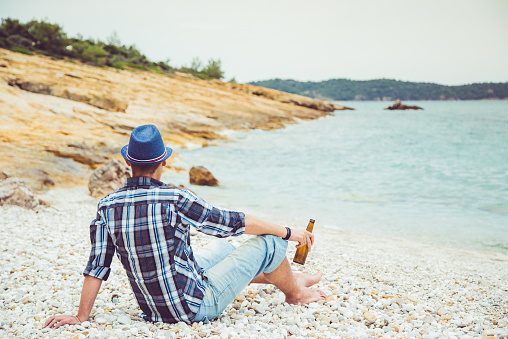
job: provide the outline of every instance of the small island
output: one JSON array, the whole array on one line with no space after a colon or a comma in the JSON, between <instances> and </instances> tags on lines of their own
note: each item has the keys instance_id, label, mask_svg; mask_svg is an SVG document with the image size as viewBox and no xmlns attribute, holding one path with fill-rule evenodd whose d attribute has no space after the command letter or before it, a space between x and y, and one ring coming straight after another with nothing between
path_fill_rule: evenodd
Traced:
<instances>
[{"instance_id":1,"label":"small island","mask_svg":"<svg viewBox=\"0 0 508 339\"><path fill-rule=\"evenodd\" d=\"M424 109L418 106L413 106L405 105L401 103L401 100L396 100L395 104L384 109L387 110L422 110Z\"/></svg>"}]
</instances>

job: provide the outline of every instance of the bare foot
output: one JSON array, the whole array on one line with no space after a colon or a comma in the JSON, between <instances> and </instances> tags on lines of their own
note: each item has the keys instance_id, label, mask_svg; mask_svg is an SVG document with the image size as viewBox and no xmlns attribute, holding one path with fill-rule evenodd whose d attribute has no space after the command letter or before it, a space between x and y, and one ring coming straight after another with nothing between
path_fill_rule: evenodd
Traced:
<instances>
[{"instance_id":1,"label":"bare foot","mask_svg":"<svg viewBox=\"0 0 508 339\"><path fill-rule=\"evenodd\" d=\"M306 304L326 299L326 294L322 291L318 289L312 289L305 287L300 287L298 292L291 296L286 295L286 302L290 304Z\"/></svg>"},{"instance_id":2,"label":"bare foot","mask_svg":"<svg viewBox=\"0 0 508 339\"><path fill-rule=\"evenodd\" d=\"M322 272L317 272L314 274L310 274L295 272L294 275L296 282L297 286L308 287L312 286L316 284L320 281L323 274Z\"/></svg>"}]
</instances>

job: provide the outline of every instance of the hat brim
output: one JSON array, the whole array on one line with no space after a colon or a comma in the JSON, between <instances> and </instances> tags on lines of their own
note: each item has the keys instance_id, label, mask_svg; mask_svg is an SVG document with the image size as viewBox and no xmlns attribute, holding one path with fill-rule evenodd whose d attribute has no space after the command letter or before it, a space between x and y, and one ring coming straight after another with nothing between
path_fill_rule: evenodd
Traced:
<instances>
[{"instance_id":1,"label":"hat brim","mask_svg":"<svg viewBox=\"0 0 508 339\"><path fill-rule=\"evenodd\" d=\"M164 157L160 158L159 158L155 161L137 161L129 157L128 156L128 145L124 145L126 146L122 147L121 152L120 152L123 158L128 162L132 164L147 165L158 163L159 163L167 159L171 156L173 150L169 147L165 147L166 151L166 155Z\"/></svg>"}]
</instances>

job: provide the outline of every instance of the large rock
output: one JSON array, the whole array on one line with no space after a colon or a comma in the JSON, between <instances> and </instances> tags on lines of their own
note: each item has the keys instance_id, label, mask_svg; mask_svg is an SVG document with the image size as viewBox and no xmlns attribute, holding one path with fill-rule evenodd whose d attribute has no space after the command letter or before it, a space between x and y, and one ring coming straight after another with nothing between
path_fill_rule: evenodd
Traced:
<instances>
[{"instance_id":1,"label":"large rock","mask_svg":"<svg viewBox=\"0 0 508 339\"><path fill-rule=\"evenodd\" d=\"M112 159L105 164L95 169L90 178L88 185L91 197L102 197L119 188L124 186L126 179L131 176L131 172L129 166L126 165L124 161L117 159Z\"/></svg>"},{"instance_id":2,"label":"large rock","mask_svg":"<svg viewBox=\"0 0 508 339\"><path fill-rule=\"evenodd\" d=\"M396 100L395 104L385 109L390 110L422 110L422 108L418 106L411 106L402 104L400 100Z\"/></svg>"},{"instance_id":3,"label":"large rock","mask_svg":"<svg viewBox=\"0 0 508 339\"><path fill-rule=\"evenodd\" d=\"M21 179L15 178L8 178L0 181L0 205L15 205L31 209L36 207L40 204L40 200L30 187L27 182Z\"/></svg>"},{"instance_id":4,"label":"large rock","mask_svg":"<svg viewBox=\"0 0 508 339\"><path fill-rule=\"evenodd\" d=\"M189 172L190 183L192 184L204 186L218 186L219 184L218 180L212 175L212 173L202 166L198 166L196 167L192 167L190 171Z\"/></svg>"}]
</instances>

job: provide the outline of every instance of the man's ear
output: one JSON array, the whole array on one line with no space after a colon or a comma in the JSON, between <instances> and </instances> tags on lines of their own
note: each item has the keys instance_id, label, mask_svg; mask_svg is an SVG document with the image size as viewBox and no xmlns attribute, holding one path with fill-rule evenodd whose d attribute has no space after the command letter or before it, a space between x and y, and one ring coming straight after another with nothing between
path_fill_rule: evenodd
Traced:
<instances>
[{"instance_id":1,"label":"man's ear","mask_svg":"<svg viewBox=\"0 0 508 339\"><path fill-rule=\"evenodd\" d=\"M124 159L125 163L126 161L127 166L129 166L130 168L131 164L131 163Z\"/></svg>"},{"instance_id":2,"label":"man's ear","mask_svg":"<svg viewBox=\"0 0 508 339\"><path fill-rule=\"evenodd\" d=\"M167 161L165 160L163 161L162 162L162 167L165 167L167 163Z\"/></svg>"}]
</instances>

